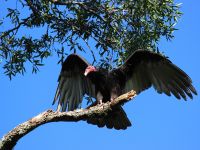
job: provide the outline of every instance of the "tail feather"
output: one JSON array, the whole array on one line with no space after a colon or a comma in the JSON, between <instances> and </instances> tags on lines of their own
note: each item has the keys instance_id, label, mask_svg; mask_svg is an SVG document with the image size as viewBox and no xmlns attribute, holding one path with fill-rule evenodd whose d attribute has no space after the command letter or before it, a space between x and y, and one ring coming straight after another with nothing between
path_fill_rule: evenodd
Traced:
<instances>
[{"instance_id":1,"label":"tail feather","mask_svg":"<svg viewBox=\"0 0 200 150\"><path fill-rule=\"evenodd\" d=\"M87 120L87 123L91 124L96 125L99 127L102 127L106 126L107 128L112 129L113 128L118 130L123 129L123 130L127 129L127 127L131 126L131 123L128 118L126 114L121 106L117 106L119 107L114 108L108 115L101 118L91 118Z\"/></svg>"}]
</instances>

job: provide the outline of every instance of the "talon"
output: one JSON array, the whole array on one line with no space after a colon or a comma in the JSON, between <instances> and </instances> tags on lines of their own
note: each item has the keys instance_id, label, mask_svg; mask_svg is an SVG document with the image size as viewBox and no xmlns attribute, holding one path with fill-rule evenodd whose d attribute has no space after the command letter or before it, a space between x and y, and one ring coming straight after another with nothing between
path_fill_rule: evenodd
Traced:
<instances>
[{"instance_id":1,"label":"talon","mask_svg":"<svg viewBox=\"0 0 200 150\"><path fill-rule=\"evenodd\" d=\"M110 100L111 102L115 100L115 98L111 98Z\"/></svg>"},{"instance_id":2,"label":"talon","mask_svg":"<svg viewBox=\"0 0 200 150\"><path fill-rule=\"evenodd\" d=\"M102 99L98 101L98 105L102 105L103 104Z\"/></svg>"}]
</instances>

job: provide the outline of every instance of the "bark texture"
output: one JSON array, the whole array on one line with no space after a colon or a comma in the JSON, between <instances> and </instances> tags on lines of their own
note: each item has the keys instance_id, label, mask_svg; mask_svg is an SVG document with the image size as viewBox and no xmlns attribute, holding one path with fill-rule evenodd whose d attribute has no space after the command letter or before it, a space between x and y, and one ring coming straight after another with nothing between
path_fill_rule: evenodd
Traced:
<instances>
[{"instance_id":1,"label":"bark texture","mask_svg":"<svg viewBox=\"0 0 200 150\"><path fill-rule=\"evenodd\" d=\"M74 111L64 112L56 112L52 110L48 110L43 112L27 121L19 125L13 129L5 135L4 135L0 141L0 150L9 150L13 149L16 144L18 140L39 126L44 124L46 123L63 121L64 122L75 122L80 121L82 120L87 121L88 118L95 117L105 116L110 111L112 111L112 107L113 108L126 102L130 100L137 95L135 91L131 91L127 93L120 96L113 101L111 102L104 103L101 105L90 107L86 109L79 109Z\"/></svg>"}]
</instances>

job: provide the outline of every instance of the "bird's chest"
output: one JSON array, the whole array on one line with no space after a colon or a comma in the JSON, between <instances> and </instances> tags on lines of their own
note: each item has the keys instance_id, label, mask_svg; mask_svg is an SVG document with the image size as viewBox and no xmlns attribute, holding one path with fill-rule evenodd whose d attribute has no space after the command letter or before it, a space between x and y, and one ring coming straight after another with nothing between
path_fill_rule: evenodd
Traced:
<instances>
[{"instance_id":1,"label":"bird's chest","mask_svg":"<svg viewBox=\"0 0 200 150\"><path fill-rule=\"evenodd\" d=\"M109 81L107 77L103 77L105 78L100 79L97 86L96 85L97 90L95 91L100 91L104 96L106 93L110 93L111 86Z\"/></svg>"},{"instance_id":2,"label":"bird's chest","mask_svg":"<svg viewBox=\"0 0 200 150\"><path fill-rule=\"evenodd\" d=\"M118 81L116 80L111 76L108 76L103 79L105 80L100 80L102 81L98 83L101 85L99 85L97 90L96 91L101 93L103 97L103 100L104 102L109 100L114 99L120 95L121 93L121 88Z\"/></svg>"},{"instance_id":3,"label":"bird's chest","mask_svg":"<svg viewBox=\"0 0 200 150\"><path fill-rule=\"evenodd\" d=\"M103 97L103 101L105 102L109 100L113 99L113 97L115 98L119 95L121 94L121 90L119 82L116 78L115 80L115 76L112 75L114 74L105 73L101 73L97 72L95 73L89 75L91 76L89 76L95 85L95 89L96 95L99 95L96 97Z\"/></svg>"}]
</instances>

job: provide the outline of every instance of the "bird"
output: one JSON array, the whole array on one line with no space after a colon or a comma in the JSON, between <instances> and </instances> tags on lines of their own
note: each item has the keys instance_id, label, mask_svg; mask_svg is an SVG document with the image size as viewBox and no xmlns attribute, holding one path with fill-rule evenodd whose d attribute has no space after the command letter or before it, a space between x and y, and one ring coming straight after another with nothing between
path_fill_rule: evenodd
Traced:
<instances>
[{"instance_id":1,"label":"bird","mask_svg":"<svg viewBox=\"0 0 200 150\"><path fill-rule=\"evenodd\" d=\"M67 57L63 64L58 80L58 84L56 92L53 103L54 105L57 100L58 103L57 111L71 111L79 108L82 102L83 98L85 94L96 99L97 104L101 104L108 101L112 101L119 96L132 90L133 90L138 94L147 89L153 87L159 94L163 93L169 96L174 95L178 99L182 99L187 100L187 97L193 99L193 94L197 96L197 92L192 83L191 78L182 70L174 64L165 56L160 53L142 49L139 49L134 52L126 59L122 65L118 67L111 70L108 70L100 67L98 68L91 65L83 58L76 54L72 54ZM115 129L120 130L120 129L124 130L131 126L131 123L122 107L123 106L118 106L112 111L108 115L101 118L90 118L86 121L90 124L96 125L99 127L103 127L105 126L110 129L114 128Z\"/></svg>"}]
</instances>

